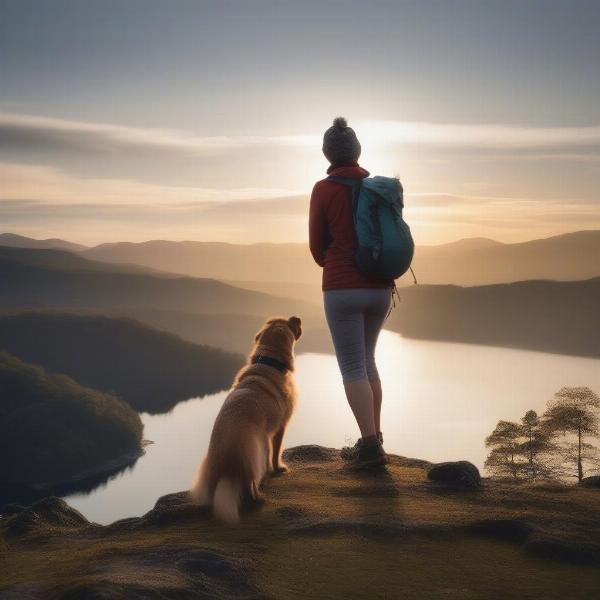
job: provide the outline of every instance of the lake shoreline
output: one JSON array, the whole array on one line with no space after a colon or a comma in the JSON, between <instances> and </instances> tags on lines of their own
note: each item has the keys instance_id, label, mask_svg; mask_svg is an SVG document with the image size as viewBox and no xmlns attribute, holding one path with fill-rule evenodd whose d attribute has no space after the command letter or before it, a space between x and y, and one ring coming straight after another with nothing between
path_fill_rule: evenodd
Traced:
<instances>
[{"instance_id":1,"label":"lake shoreline","mask_svg":"<svg viewBox=\"0 0 600 600\"><path fill-rule=\"evenodd\" d=\"M80 471L67 479L32 482L1 482L3 492L0 496L0 514L3 506L18 501L22 498L21 502L30 503L40 498L52 495L62 496L72 493L68 490L78 490L85 491L86 486L96 487L100 481L115 475L128 467L132 466L146 453L145 446L152 442L144 440L140 447L125 453L115 458L107 460L94 467ZM3 500L5 494L9 501Z\"/></svg>"}]
</instances>

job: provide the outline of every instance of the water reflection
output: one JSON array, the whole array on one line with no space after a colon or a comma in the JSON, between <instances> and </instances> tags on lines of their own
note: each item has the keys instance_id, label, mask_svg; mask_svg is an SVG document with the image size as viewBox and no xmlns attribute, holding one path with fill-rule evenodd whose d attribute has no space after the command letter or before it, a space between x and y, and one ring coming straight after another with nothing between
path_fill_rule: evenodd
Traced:
<instances>
[{"instance_id":1,"label":"water reflection","mask_svg":"<svg viewBox=\"0 0 600 600\"><path fill-rule=\"evenodd\" d=\"M88 494L106 487L114 479L133 471L135 466L141 455L137 454L127 464L118 466L98 474L76 480L38 489L25 485L4 483L0 492L0 507L7 504L15 504L29 505L40 499L50 496L66 497L75 494Z\"/></svg>"},{"instance_id":2,"label":"water reflection","mask_svg":"<svg viewBox=\"0 0 600 600\"><path fill-rule=\"evenodd\" d=\"M386 449L390 452L435 461L468 459L482 469L486 453L483 440L492 430L499 419L518 420L529 408L542 412L547 401L562 385L586 385L600 392L600 361L509 349L404 339L394 333L382 331L376 357L384 388L382 418ZM107 523L126 516L141 515L152 507L159 496L188 488L199 460L206 450L214 418L226 394L220 393L180 403L169 414L155 415L142 414L146 438L154 441L132 469L121 472L89 494L81 492L67 496L66 500L92 520ZM300 399L297 413L292 422L286 440L286 446L311 443L339 447L359 434L344 397L341 379L333 356L317 354L299 355L296 374Z\"/></svg>"}]
</instances>

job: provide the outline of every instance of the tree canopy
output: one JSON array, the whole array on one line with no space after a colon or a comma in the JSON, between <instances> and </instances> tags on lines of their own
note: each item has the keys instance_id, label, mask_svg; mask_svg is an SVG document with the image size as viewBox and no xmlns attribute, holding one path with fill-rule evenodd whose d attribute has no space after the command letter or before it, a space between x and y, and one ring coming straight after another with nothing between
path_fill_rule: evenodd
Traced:
<instances>
[{"instance_id":1,"label":"tree canopy","mask_svg":"<svg viewBox=\"0 0 600 600\"><path fill-rule=\"evenodd\" d=\"M140 448L143 428L139 415L125 403L112 395L82 386L68 376L47 373L41 368L26 363L4 352L0 352L0 482L29 483L61 481L87 470L96 468L105 461L114 459Z\"/></svg>"},{"instance_id":2,"label":"tree canopy","mask_svg":"<svg viewBox=\"0 0 600 600\"><path fill-rule=\"evenodd\" d=\"M486 439L485 443L491 450L486 460L485 466L491 474L516 479L531 479L555 477L576 476L581 482L587 470L597 470L600 465L600 452L587 438L598 436L600 429L599 417L600 399L589 387L563 387L548 401L546 410L541 417L533 410L528 410L519 423L508 421L499 421L494 430Z\"/></svg>"}]
</instances>

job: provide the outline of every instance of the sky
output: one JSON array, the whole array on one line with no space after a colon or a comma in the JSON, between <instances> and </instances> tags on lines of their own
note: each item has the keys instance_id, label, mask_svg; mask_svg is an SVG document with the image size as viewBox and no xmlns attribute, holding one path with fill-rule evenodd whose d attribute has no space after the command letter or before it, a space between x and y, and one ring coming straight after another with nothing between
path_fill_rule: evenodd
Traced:
<instances>
[{"instance_id":1,"label":"sky","mask_svg":"<svg viewBox=\"0 0 600 600\"><path fill-rule=\"evenodd\" d=\"M70 0L0 0L0 229L37 238L58 237L86 244L155 239L227 241L235 243L307 241L307 207L314 182L324 177L328 164L321 152L322 134L336 116L343 115L355 130L362 144L360 163L373 175L400 176L405 190L405 214L418 244L436 244L474 235L512 242L600 226L600 1L535 0L297 1Z\"/></svg>"}]
</instances>

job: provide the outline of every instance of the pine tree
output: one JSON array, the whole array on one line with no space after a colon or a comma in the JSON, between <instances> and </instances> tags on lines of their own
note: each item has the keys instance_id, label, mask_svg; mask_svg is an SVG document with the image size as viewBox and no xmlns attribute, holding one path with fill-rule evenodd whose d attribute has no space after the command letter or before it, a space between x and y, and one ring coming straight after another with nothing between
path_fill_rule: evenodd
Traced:
<instances>
[{"instance_id":1,"label":"pine tree","mask_svg":"<svg viewBox=\"0 0 600 600\"><path fill-rule=\"evenodd\" d=\"M549 432L563 435L563 441L557 452L561 465L567 469L564 473L568 475L575 475L571 469L571 465L576 466L576 474L579 481L583 480L586 465L592 464L598 469L598 449L586 441L586 436L597 437L599 432L599 418L600 398L590 389L586 387L563 387L548 403L547 409L543 416L544 428Z\"/></svg>"},{"instance_id":2,"label":"pine tree","mask_svg":"<svg viewBox=\"0 0 600 600\"><path fill-rule=\"evenodd\" d=\"M536 479L542 477L548 477L552 475L551 461L549 459L552 453L555 449L553 442L553 432L545 427L543 422L534 410L528 410L521 420L521 436L524 440L520 445L520 452L526 462L523 471L526 477L530 479Z\"/></svg>"},{"instance_id":3,"label":"pine tree","mask_svg":"<svg viewBox=\"0 0 600 600\"><path fill-rule=\"evenodd\" d=\"M485 462L485 468L491 473L501 476L512 476L514 480L518 479L519 474L523 467L523 463L520 459L520 444L521 428L518 423L501 420L497 424L493 432L485 439L485 445L492 449Z\"/></svg>"}]
</instances>

